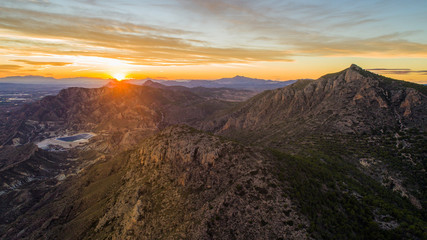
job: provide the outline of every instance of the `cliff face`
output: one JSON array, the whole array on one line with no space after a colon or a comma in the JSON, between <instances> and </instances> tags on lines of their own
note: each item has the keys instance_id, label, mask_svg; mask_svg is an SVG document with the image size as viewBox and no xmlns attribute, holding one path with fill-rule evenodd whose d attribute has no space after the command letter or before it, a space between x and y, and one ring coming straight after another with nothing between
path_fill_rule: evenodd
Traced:
<instances>
[{"instance_id":1,"label":"cliff face","mask_svg":"<svg viewBox=\"0 0 427 240\"><path fill-rule=\"evenodd\" d=\"M203 125L204 129L227 135L237 131L256 132L258 137L277 135L295 136L304 134L321 133L369 133L392 128L402 129L406 127L415 127L427 129L427 112L424 108L427 104L427 97L425 93L425 86L414 84L408 88L406 82L388 79L364 70L353 64L350 68L338 73L326 75L315 81L300 81L288 87L264 92L248 101L235 111L215 121L208 122ZM422 91L412 88L413 86L420 87Z\"/></svg>"},{"instance_id":2,"label":"cliff face","mask_svg":"<svg viewBox=\"0 0 427 240\"><path fill-rule=\"evenodd\" d=\"M114 239L275 239L282 237L292 239L302 239L306 237L305 227L308 222L296 212L292 202L286 197L275 174L268 154L185 127L171 127L148 139L122 157L110 160L108 164L117 166L113 168L100 165L95 165L78 178L68 183L67 187L57 192L55 199L30 211L16 221L15 227L3 237L13 236L28 224L31 226L20 236L32 239L42 231L46 237L64 239L87 238L103 239L106 235ZM101 184L106 191L98 190L86 192ZM52 202L56 202L54 208L49 209ZM54 221L46 216L56 216ZM61 227L68 231L60 232ZM84 194L90 194L90 199Z\"/></svg>"}]
</instances>

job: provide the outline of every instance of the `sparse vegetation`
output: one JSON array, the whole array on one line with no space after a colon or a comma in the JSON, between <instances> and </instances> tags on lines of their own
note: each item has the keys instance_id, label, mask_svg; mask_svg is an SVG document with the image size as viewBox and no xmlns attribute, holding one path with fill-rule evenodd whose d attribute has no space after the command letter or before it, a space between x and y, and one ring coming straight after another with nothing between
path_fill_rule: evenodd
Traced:
<instances>
[{"instance_id":1,"label":"sparse vegetation","mask_svg":"<svg viewBox=\"0 0 427 240\"><path fill-rule=\"evenodd\" d=\"M310 223L309 231L315 239L331 239L356 238L379 239L412 238L425 238L427 233L424 227L426 223L425 211L420 212L406 199L402 198L399 194L381 186L378 182L361 172L356 165L340 157L356 150L358 146L343 146L336 141L328 140L315 143L316 148L305 147L303 155L288 155L276 150L271 150L278 159L278 178L294 187L284 189L297 202L302 213L309 217ZM390 216L386 221L391 222L396 221L398 226L394 229L382 229L378 220L378 215L385 215Z\"/></svg>"}]
</instances>

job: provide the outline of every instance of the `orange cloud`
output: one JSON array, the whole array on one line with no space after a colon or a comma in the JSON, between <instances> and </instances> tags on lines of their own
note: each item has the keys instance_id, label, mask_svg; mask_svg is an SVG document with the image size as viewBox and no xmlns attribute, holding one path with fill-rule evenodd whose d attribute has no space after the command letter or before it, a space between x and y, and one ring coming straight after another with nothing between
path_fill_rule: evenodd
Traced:
<instances>
[{"instance_id":1,"label":"orange cloud","mask_svg":"<svg viewBox=\"0 0 427 240\"><path fill-rule=\"evenodd\" d=\"M12 60L12 61L24 63L30 65L42 66L46 65L53 66L64 66L72 64L73 63L65 62L46 62L40 61L42 62L36 61L35 61L19 59L20 60Z\"/></svg>"},{"instance_id":2,"label":"orange cloud","mask_svg":"<svg viewBox=\"0 0 427 240\"><path fill-rule=\"evenodd\" d=\"M427 70L414 70L406 68L384 68L376 68L374 69L367 69L367 70L381 74L388 74L399 75L416 74L423 75L427 75Z\"/></svg>"},{"instance_id":3,"label":"orange cloud","mask_svg":"<svg viewBox=\"0 0 427 240\"><path fill-rule=\"evenodd\" d=\"M6 64L4 65L0 65L0 70L15 70L21 68L21 66L17 65Z\"/></svg>"},{"instance_id":4,"label":"orange cloud","mask_svg":"<svg viewBox=\"0 0 427 240\"><path fill-rule=\"evenodd\" d=\"M297 47L297 52L313 55L328 56L364 56L371 57L375 56L380 57L392 57L401 56L410 57L408 56L417 57L427 57L427 44L407 41L398 38L399 34L392 34L373 38L366 39L346 38L336 39L325 37L319 41L302 40Z\"/></svg>"}]
</instances>

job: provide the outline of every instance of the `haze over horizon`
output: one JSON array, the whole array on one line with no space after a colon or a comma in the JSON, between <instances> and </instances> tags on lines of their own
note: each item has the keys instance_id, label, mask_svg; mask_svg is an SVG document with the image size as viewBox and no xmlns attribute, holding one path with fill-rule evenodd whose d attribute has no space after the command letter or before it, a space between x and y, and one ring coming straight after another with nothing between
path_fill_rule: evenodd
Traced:
<instances>
[{"instance_id":1,"label":"haze over horizon","mask_svg":"<svg viewBox=\"0 0 427 240\"><path fill-rule=\"evenodd\" d=\"M139 79L147 78L164 79L214 79L239 75L261 79L284 80L303 78L317 78L327 73L338 71L354 63L364 68L389 77L420 83L427 83L427 28L426 1L410 1L404 3L400 1L330 1L321 4L316 1L239 1L168 0L160 2L144 0L144 4L129 1L119 1L19 0L3 0L0 4L0 76L35 75L58 78L86 77L109 78L119 75Z\"/></svg>"}]
</instances>

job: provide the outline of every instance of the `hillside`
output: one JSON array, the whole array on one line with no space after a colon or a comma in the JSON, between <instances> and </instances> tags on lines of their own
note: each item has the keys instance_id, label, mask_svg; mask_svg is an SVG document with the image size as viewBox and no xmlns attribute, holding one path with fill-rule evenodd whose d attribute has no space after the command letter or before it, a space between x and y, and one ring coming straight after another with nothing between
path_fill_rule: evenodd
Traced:
<instances>
[{"instance_id":1,"label":"hillside","mask_svg":"<svg viewBox=\"0 0 427 240\"><path fill-rule=\"evenodd\" d=\"M3 144L21 144L69 132L88 131L103 132L110 135L116 132L121 135L126 133L135 136L156 131L169 124L188 123L200 120L232 105L231 103L215 99L210 99L201 97L188 91L178 91L133 85L125 83L116 83L111 86L91 89L81 88L70 88L62 90L58 95L46 97L34 103L28 104L14 114L9 114L8 118L2 120L0 127L0 139Z\"/></svg>"},{"instance_id":2,"label":"hillside","mask_svg":"<svg viewBox=\"0 0 427 240\"><path fill-rule=\"evenodd\" d=\"M124 152L90 167L78 176L68 178L66 182L39 196L40 201L33 207L23 210L22 215L9 219L9 230L0 236L7 239L17 235L21 239L36 239L42 235L46 239L217 239L279 238L296 239L305 238L307 221L296 212L293 204L280 187L281 183L274 173L270 154L209 135L187 127L171 127L144 141L132 150Z\"/></svg>"}]
</instances>

